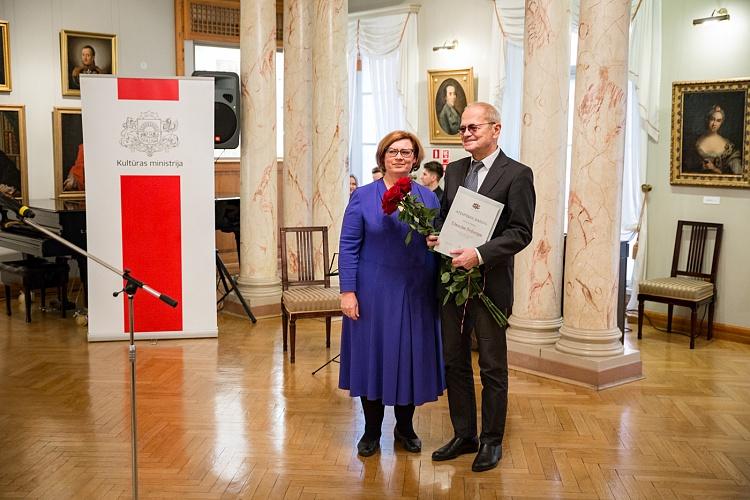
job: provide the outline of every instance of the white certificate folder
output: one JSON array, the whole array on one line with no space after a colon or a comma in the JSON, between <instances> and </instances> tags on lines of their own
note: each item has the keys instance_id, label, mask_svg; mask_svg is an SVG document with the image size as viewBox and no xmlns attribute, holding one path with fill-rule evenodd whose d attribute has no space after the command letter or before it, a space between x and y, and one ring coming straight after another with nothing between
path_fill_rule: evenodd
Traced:
<instances>
[{"instance_id":1,"label":"white certificate folder","mask_svg":"<svg viewBox=\"0 0 750 500\"><path fill-rule=\"evenodd\" d=\"M464 248L476 248L487 242L492 236L504 207L503 204L463 187L459 187L439 236L439 245L434 248L439 252L452 258L449 251Z\"/></svg>"}]
</instances>

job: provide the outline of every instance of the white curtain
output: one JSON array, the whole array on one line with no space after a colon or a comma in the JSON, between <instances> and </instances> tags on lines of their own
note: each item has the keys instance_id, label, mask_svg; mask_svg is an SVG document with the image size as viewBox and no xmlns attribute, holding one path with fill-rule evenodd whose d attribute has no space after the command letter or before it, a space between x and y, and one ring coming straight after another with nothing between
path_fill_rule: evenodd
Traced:
<instances>
[{"instance_id":1,"label":"white curtain","mask_svg":"<svg viewBox=\"0 0 750 500\"><path fill-rule=\"evenodd\" d=\"M638 217L643 199L641 184L646 179L647 159L647 147L649 138L655 141L659 140L658 109L660 83L661 43L661 0L634 0L632 7L632 19L630 29L629 66L629 94L626 157L623 185L623 199L622 236L633 238L638 224ZM639 282L645 279L647 266L647 212L644 211L640 224L640 231L638 237L638 249L633 266L631 277L631 294L627 309L632 310L637 309L637 296Z\"/></svg>"},{"instance_id":2,"label":"white curtain","mask_svg":"<svg viewBox=\"0 0 750 500\"><path fill-rule=\"evenodd\" d=\"M494 15L491 30L488 78L489 96L489 102L497 107L503 113L503 102L506 96L505 91L510 75L518 79L519 87L522 88L523 63L522 53L523 47L525 4L524 0L494 0ZM508 58L507 46L511 43L521 47L520 67L518 58ZM520 99L521 92L518 98L518 105L520 110ZM508 67L509 63L515 65L512 69Z\"/></svg>"},{"instance_id":3,"label":"white curtain","mask_svg":"<svg viewBox=\"0 0 750 500\"><path fill-rule=\"evenodd\" d=\"M654 141L658 141L659 137L658 116L658 108L661 76L660 72L661 56L661 0L633 0L633 17L630 28L629 77L634 84L639 100L639 112L642 122L642 126Z\"/></svg>"},{"instance_id":4,"label":"white curtain","mask_svg":"<svg viewBox=\"0 0 750 500\"><path fill-rule=\"evenodd\" d=\"M502 128L499 140L500 146L506 155L515 159L520 159L520 145L523 91L523 43L509 42L505 46L506 78L502 99L501 117L502 123L507 125Z\"/></svg>"},{"instance_id":5,"label":"white curtain","mask_svg":"<svg viewBox=\"0 0 750 500\"><path fill-rule=\"evenodd\" d=\"M379 137L396 128L405 128L417 132L418 102L419 64L417 42L417 7L411 5L408 9L388 10L377 13L370 13L360 16L350 14L348 26L348 50L350 94L350 105L355 100L356 88L356 63L358 54L363 59L367 59L370 65L372 89L378 116L376 125Z\"/></svg>"}]
</instances>

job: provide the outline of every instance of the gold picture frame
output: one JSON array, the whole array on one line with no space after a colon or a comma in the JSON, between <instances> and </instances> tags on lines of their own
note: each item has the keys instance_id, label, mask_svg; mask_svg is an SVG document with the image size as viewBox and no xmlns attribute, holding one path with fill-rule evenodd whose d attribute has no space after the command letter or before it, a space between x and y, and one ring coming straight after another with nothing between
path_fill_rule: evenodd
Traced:
<instances>
[{"instance_id":1,"label":"gold picture frame","mask_svg":"<svg viewBox=\"0 0 750 500\"><path fill-rule=\"evenodd\" d=\"M672 130L670 184L677 185L750 188L750 79L740 79L709 81L690 81L674 82L672 88Z\"/></svg>"},{"instance_id":2,"label":"gold picture frame","mask_svg":"<svg viewBox=\"0 0 750 500\"><path fill-rule=\"evenodd\" d=\"M61 77L62 93L65 96L80 96L80 86L79 75L84 73L105 74L117 74L117 36L112 34L93 33L67 30L60 30Z\"/></svg>"},{"instance_id":3,"label":"gold picture frame","mask_svg":"<svg viewBox=\"0 0 750 500\"><path fill-rule=\"evenodd\" d=\"M22 199L24 203L28 203L28 181L25 106L21 105L0 105L0 188L4 194Z\"/></svg>"},{"instance_id":4,"label":"gold picture frame","mask_svg":"<svg viewBox=\"0 0 750 500\"><path fill-rule=\"evenodd\" d=\"M462 144L458 129L461 114L466 106L474 101L474 83L473 68L445 70L428 70L428 104L430 143L435 144Z\"/></svg>"},{"instance_id":5,"label":"gold picture frame","mask_svg":"<svg viewBox=\"0 0 750 500\"><path fill-rule=\"evenodd\" d=\"M12 90L11 69L11 55L10 46L9 25L8 21L0 20L0 92L9 92Z\"/></svg>"},{"instance_id":6,"label":"gold picture frame","mask_svg":"<svg viewBox=\"0 0 750 500\"><path fill-rule=\"evenodd\" d=\"M83 154L83 143L81 113L81 108L65 107L54 107L53 112L53 126L55 193L55 198L85 198L85 184Z\"/></svg>"}]
</instances>

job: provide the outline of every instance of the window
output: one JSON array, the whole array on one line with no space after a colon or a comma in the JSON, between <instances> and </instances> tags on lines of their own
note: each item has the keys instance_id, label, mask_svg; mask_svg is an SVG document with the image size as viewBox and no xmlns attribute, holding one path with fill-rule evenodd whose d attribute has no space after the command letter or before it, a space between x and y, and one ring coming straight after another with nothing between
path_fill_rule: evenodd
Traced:
<instances>
[{"instance_id":1,"label":"window","mask_svg":"<svg viewBox=\"0 0 750 500\"><path fill-rule=\"evenodd\" d=\"M202 71L225 71L240 74L240 49L236 47L196 44L194 46L194 69ZM282 51L276 51L276 108L277 154L279 158L283 157L283 70L284 63ZM240 154L240 147L232 150L217 149L214 153L215 158L238 158Z\"/></svg>"},{"instance_id":2,"label":"window","mask_svg":"<svg viewBox=\"0 0 750 500\"><path fill-rule=\"evenodd\" d=\"M378 140L377 133L375 109L375 102L373 92L370 65L368 58L362 58L362 70L356 74L356 89L354 121L351 125L353 129L352 136L352 145L350 149L350 172L357 177L360 186L372 182L371 171L377 164L375 159Z\"/></svg>"}]
</instances>

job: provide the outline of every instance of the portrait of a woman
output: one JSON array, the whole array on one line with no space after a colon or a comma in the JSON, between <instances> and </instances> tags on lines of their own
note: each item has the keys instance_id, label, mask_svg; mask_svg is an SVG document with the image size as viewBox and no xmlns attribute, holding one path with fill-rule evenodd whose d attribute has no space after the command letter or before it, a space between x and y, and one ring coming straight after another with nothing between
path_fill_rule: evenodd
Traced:
<instances>
[{"instance_id":1,"label":"portrait of a woman","mask_svg":"<svg viewBox=\"0 0 750 500\"><path fill-rule=\"evenodd\" d=\"M728 139L721 134L721 128L726 119L726 113L722 107L715 104L710 107L705 116L705 132L699 136L695 143L695 152L700 165L695 165L694 169L707 173L741 175L743 168L742 164L741 151Z\"/></svg>"}]
</instances>

